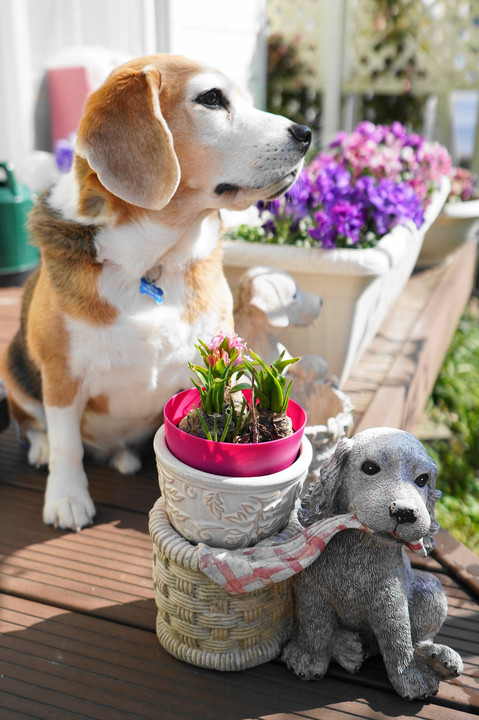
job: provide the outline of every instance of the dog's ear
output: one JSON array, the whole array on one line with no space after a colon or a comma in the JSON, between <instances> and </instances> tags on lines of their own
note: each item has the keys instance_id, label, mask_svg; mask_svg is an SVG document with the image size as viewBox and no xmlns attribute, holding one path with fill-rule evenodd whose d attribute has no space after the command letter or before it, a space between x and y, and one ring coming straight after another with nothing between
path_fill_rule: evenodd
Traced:
<instances>
[{"instance_id":1,"label":"dog's ear","mask_svg":"<svg viewBox=\"0 0 479 720\"><path fill-rule=\"evenodd\" d=\"M344 511L338 503L342 477L352 445L352 440L345 438L339 442L333 455L326 461L321 469L319 479L312 484L308 494L303 498L298 514L298 519L305 528L323 518L331 517Z\"/></svg>"},{"instance_id":2,"label":"dog's ear","mask_svg":"<svg viewBox=\"0 0 479 720\"><path fill-rule=\"evenodd\" d=\"M101 183L112 194L133 205L152 210L160 210L167 204L175 192L180 178L180 168L174 149L172 136L163 116L160 105L161 73L152 66L147 66L142 70L126 69L112 73L103 86L90 96L78 130L78 138L75 150L79 156L85 158L92 169L96 172Z\"/></svg>"},{"instance_id":3,"label":"dog's ear","mask_svg":"<svg viewBox=\"0 0 479 720\"><path fill-rule=\"evenodd\" d=\"M437 533L440 527L435 515L435 507L442 494L440 490L436 489L435 485L428 489L428 494L426 503L426 507L429 513L431 522L429 531L423 539L425 547L428 553L434 549L435 545L435 541L433 535Z\"/></svg>"}]
</instances>

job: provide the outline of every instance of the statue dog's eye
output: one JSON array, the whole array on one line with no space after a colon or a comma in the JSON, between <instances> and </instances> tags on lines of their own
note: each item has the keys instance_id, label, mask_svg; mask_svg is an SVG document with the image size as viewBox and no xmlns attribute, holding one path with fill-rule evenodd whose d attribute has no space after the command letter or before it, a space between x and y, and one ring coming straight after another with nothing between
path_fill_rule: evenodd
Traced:
<instances>
[{"instance_id":1,"label":"statue dog's eye","mask_svg":"<svg viewBox=\"0 0 479 720\"><path fill-rule=\"evenodd\" d=\"M429 475L428 473L424 473L415 478L415 484L420 487L425 487L429 480Z\"/></svg>"},{"instance_id":2,"label":"statue dog's eye","mask_svg":"<svg viewBox=\"0 0 479 720\"><path fill-rule=\"evenodd\" d=\"M361 469L364 473L371 476L376 474L380 472L380 468L378 464L372 461L367 460L362 464Z\"/></svg>"}]
</instances>

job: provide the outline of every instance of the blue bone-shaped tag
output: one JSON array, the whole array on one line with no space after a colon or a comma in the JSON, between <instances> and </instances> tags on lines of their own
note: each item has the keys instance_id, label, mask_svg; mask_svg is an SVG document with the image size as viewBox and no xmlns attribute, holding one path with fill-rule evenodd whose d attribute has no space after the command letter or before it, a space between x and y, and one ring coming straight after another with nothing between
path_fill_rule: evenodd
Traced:
<instances>
[{"instance_id":1,"label":"blue bone-shaped tag","mask_svg":"<svg viewBox=\"0 0 479 720\"><path fill-rule=\"evenodd\" d=\"M148 295L154 298L160 305L163 301L163 292L161 288L153 284L143 277L140 281L140 293Z\"/></svg>"}]
</instances>

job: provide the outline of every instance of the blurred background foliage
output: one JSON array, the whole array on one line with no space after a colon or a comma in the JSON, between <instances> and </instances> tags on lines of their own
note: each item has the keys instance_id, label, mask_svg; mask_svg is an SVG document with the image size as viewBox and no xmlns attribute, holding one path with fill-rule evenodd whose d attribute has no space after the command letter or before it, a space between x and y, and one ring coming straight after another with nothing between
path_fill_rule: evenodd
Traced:
<instances>
[{"instance_id":1,"label":"blurred background foliage","mask_svg":"<svg viewBox=\"0 0 479 720\"><path fill-rule=\"evenodd\" d=\"M475 296L469 304L454 335L427 406L426 413L435 424L447 429L447 438L424 443L439 467L438 487L443 491L443 496L437 507L438 520L442 526L479 555L479 302Z\"/></svg>"}]
</instances>

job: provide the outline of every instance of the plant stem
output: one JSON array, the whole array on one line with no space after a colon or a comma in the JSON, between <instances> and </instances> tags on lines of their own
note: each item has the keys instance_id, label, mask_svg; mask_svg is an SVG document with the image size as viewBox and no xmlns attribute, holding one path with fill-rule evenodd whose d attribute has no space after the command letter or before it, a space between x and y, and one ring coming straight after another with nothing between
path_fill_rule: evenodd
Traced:
<instances>
[{"instance_id":1,"label":"plant stem","mask_svg":"<svg viewBox=\"0 0 479 720\"><path fill-rule=\"evenodd\" d=\"M252 439L253 443L258 443L259 441L258 427L257 416L255 410L255 387L254 383L255 379L255 370L254 366L252 370L251 383L251 402L252 424Z\"/></svg>"}]
</instances>

